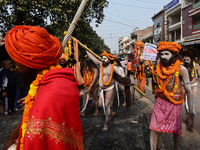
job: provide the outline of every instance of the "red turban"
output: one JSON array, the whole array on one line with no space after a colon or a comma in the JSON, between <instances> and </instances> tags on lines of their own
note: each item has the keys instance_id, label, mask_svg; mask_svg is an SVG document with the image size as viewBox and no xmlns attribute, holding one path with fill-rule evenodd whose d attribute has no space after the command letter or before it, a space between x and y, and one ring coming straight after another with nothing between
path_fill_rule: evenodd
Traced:
<instances>
[{"instance_id":1,"label":"red turban","mask_svg":"<svg viewBox=\"0 0 200 150\"><path fill-rule=\"evenodd\" d=\"M55 37L51 35L43 28L36 26L16 26L13 28L6 34L5 39L5 46L8 53L13 60L19 64L33 69L42 69L47 68L57 62L60 56L61 50L61 45L58 39Z\"/></svg>"}]
</instances>

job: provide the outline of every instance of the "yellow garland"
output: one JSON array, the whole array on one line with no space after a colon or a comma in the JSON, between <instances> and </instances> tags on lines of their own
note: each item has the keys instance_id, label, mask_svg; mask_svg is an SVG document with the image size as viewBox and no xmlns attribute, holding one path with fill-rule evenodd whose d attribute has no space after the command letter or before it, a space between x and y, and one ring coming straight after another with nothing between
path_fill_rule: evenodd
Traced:
<instances>
[{"instance_id":1,"label":"yellow garland","mask_svg":"<svg viewBox=\"0 0 200 150\"><path fill-rule=\"evenodd\" d=\"M108 85L111 83L112 78L114 70L114 66L116 63L115 61L112 65L112 67L110 77L108 83L106 83L104 82L104 78L103 74L104 68L102 64L101 71L101 76L103 85L107 86Z\"/></svg>"},{"instance_id":2,"label":"yellow garland","mask_svg":"<svg viewBox=\"0 0 200 150\"><path fill-rule=\"evenodd\" d=\"M20 150L23 150L23 146L25 133L26 131L27 125L29 118L30 111L32 107L33 103L34 100L37 93L37 90L39 86L39 83L42 79L44 75L48 72L49 72L48 70L44 70L43 69L42 74L37 74L36 80L34 80L30 86L30 90L29 90L28 94L25 99L25 108L23 113L22 124L21 128L22 130L22 135L20 141ZM50 69L51 70L57 69L62 67L59 65L56 66L51 66Z\"/></svg>"},{"instance_id":3,"label":"yellow garland","mask_svg":"<svg viewBox=\"0 0 200 150\"><path fill-rule=\"evenodd\" d=\"M184 100L184 94L181 86L180 85L181 93L181 99L179 100L174 100L172 97L172 96L177 93L176 92L178 88L179 80L179 76L180 64L183 64L179 61L181 60L177 60L175 63L175 64L170 65L168 71L165 67L161 67L161 63L158 64L156 71L158 77L157 80L158 85L157 92L159 93L163 93L164 96L171 102L175 104L182 104ZM170 94L166 89L166 88L168 84L172 78L174 73L175 73L175 81L173 90ZM164 84L162 80L164 80L166 79L166 80ZM164 75L161 74L163 73ZM162 68L162 72L161 70Z\"/></svg>"},{"instance_id":4,"label":"yellow garland","mask_svg":"<svg viewBox=\"0 0 200 150\"><path fill-rule=\"evenodd\" d=\"M191 77L194 77L195 71L195 62L193 62L193 67L191 73Z\"/></svg>"},{"instance_id":5,"label":"yellow garland","mask_svg":"<svg viewBox=\"0 0 200 150\"><path fill-rule=\"evenodd\" d=\"M68 40L68 45L69 55L73 54L72 53L72 52L71 39Z\"/></svg>"}]
</instances>

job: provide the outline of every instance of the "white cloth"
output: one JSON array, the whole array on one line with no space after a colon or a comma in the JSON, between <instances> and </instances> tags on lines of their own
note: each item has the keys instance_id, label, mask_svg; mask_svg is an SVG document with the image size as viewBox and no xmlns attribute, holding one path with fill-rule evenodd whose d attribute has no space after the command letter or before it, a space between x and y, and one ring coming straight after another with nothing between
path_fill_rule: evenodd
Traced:
<instances>
[{"instance_id":1,"label":"white cloth","mask_svg":"<svg viewBox=\"0 0 200 150\"><path fill-rule=\"evenodd\" d=\"M86 103L84 107L81 112L83 112L86 108L88 103L89 95L90 94L87 94L86 101Z\"/></svg>"},{"instance_id":2,"label":"white cloth","mask_svg":"<svg viewBox=\"0 0 200 150\"><path fill-rule=\"evenodd\" d=\"M121 64L123 68L125 68L126 62L127 61L120 61Z\"/></svg>"},{"instance_id":3,"label":"white cloth","mask_svg":"<svg viewBox=\"0 0 200 150\"><path fill-rule=\"evenodd\" d=\"M104 113L106 116L105 105L104 94L103 93L104 91L108 91L114 88L114 85L111 86L106 89L100 89L100 96L102 100Z\"/></svg>"}]
</instances>

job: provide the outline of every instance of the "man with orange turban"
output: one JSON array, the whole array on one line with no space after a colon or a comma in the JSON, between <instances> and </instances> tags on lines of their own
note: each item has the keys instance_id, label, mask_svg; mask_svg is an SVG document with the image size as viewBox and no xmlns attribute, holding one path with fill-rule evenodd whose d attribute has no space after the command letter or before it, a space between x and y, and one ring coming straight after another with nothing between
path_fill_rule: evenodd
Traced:
<instances>
[{"instance_id":1,"label":"man with orange turban","mask_svg":"<svg viewBox=\"0 0 200 150\"><path fill-rule=\"evenodd\" d=\"M6 50L10 56L17 64L20 72L26 75L31 82L30 89L26 98L25 99L25 107L22 119L21 124L11 135L4 148L5 149L9 147L16 139L18 137L17 149L31 150L42 150L46 149L59 150L72 149L70 150L84 149L83 140L82 128L79 113L79 100L78 83L74 76L74 71L70 68L63 68L55 64L58 62L61 52L61 45L58 39L50 34L43 28L35 26L15 26L6 34L5 41Z\"/></svg>"},{"instance_id":2,"label":"man with orange turban","mask_svg":"<svg viewBox=\"0 0 200 150\"><path fill-rule=\"evenodd\" d=\"M114 86L115 82L113 78L113 74L114 72L119 75L119 76L124 77L124 73L123 75L119 70L117 66L115 66L114 57L114 56L104 51L101 56L102 56L102 61L100 61L94 56L90 53L91 52L86 51L89 58L100 68L99 84L100 90L101 88L99 99L99 106L104 108L104 113L106 116L106 120L104 126L102 130L104 132L108 130L108 126L111 119L114 114L114 112L112 112L111 108L113 104L113 102L115 91Z\"/></svg>"},{"instance_id":3,"label":"man with orange turban","mask_svg":"<svg viewBox=\"0 0 200 150\"><path fill-rule=\"evenodd\" d=\"M143 92L145 92L145 88L146 72L146 67L144 63L144 60L145 62L143 55L142 57L144 47L144 43L141 41L139 41L135 43L135 47L136 53L135 62L139 63L135 66L138 66L136 67L137 69L136 76L138 83L138 85L139 89Z\"/></svg>"},{"instance_id":4,"label":"man with orange turban","mask_svg":"<svg viewBox=\"0 0 200 150\"><path fill-rule=\"evenodd\" d=\"M181 108L182 108L181 104L183 103L184 99L184 94L180 82L180 78L183 81L186 94L188 97L188 101L189 111L187 119L187 123L186 125L188 130L193 130L193 119L194 115L193 110L193 99L189 77L187 69L184 67L178 58L178 54L182 47L176 43L172 42L160 42L157 46L158 53L160 60L158 64L156 69L155 74L157 78L158 87L155 92L156 102L153 109L151 118L150 127L151 131L150 136L150 140L151 150L155 150L157 146L157 132L161 132L172 133L174 134L174 150L178 150L178 139L182 132Z\"/></svg>"}]
</instances>

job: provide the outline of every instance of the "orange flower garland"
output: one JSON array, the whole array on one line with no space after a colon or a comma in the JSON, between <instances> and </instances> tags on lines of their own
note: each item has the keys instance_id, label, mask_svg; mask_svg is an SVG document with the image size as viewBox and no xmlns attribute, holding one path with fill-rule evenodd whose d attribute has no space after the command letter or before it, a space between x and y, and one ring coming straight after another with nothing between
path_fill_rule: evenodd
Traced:
<instances>
[{"instance_id":1,"label":"orange flower garland","mask_svg":"<svg viewBox=\"0 0 200 150\"><path fill-rule=\"evenodd\" d=\"M106 86L110 84L112 79L114 70L114 66L116 63L115 61L112 65L112 67L110 77L108 82L106 84L104 81L103 74L104 68L102 64L101 71L101 76L103 85L104 85Z\"/></svg>"},{"instance_id":2,"label":"orange flower garland","mask_svg":"<svg viewBox=\"0 0 200 150\"><path fill-rule=\"evenodd\" d=\"M140 65L140 69L139 78L141 81L144 77L145 76L144 71L144 67L142 67L141 63Z\"/></svg>"},{"instance_id":3,"label":"orange flower garland","mask_svg":"<svg viewBox=\"0 0 200 150\"><path fill-rule=\"evenodd\" d=\"M46 70L43 70L42 74L37 74L36 80L34 80L30 86L30 90L29 90L28 94L25 99L25 108L23 113L22 124L21 128L22 130L22 135L20 141L20 150L23 150L24 137L25 135L27 125L29 118L30 111L32 107L33 103L34 100L37 93L37 90L39 86L39 83L42 79L44 75L48 72L50 71ZM59 65L55 66L51 66L50 69L51 70L61 68L61 66Z\"/></svg>"},{"instance_id":4,"label":"orange flower garland","mask_svg":"<svg viewBox=\"0 0 200 150\"><path fill-rule=\"evenodd\" d=\"M170 66L169 66L168 70L164 67L162 66L161 68L161 63L159 63L157 67L156 72L158 76L158 82L157 80L158 85L157 92L159 93L163 93L164 96L171 102L175 104L182 104L184 100L184 94L181 86L180 85L181 93L181 99L179 100L174 100L172 97L172 96L177 93L176 92L178 88L179 80L179 72L180 68L179 65L182 64L178 59L175 63ZM173 91L170 94L166 89L166 88L168 84L172 78L174 73L175 73L175 79ZM164 80L166 79L165 83L163 83L163 79ZM162 68L162 73L161 71ZM164 75L161 74L163 73Z\"/></svg>"},{"instance_id":5,"label":"orange flower garland","mask_svg":"<svg viewBox=\"0 0 200 150\"><path fill-rule=\"evenodd\" d=\"M84 85L84 87L89 86L91 83L93 79L94 75L94 69L93 67L92 72L87 70L85 70L83 78L85 82ZM91 75L92 73L92 77Z\"/></svg>"},{"instance_id":6,"label":"orange flower garland","mask_svg":"<svg viewBox=\"0 0 200 150\"><path fill-rule=\"evenodd\" d=\"M151 70L154 83L157 83L157 81L155 77L156 75L152 61L150 61L151 66Z\"/></svg>"},{"instance_id":7,"label":"orange flower garland","mask_svg":"<svg viewBox=\"0 0 200 150\"><path fill-rule=\"evenodd\" d=\"M164 41L160 42L157 46L157 51L168 50L172 51L177 52L179 53L182 48L181 46L174 42L169 42Z\"/></svg>"}]
</instances>

